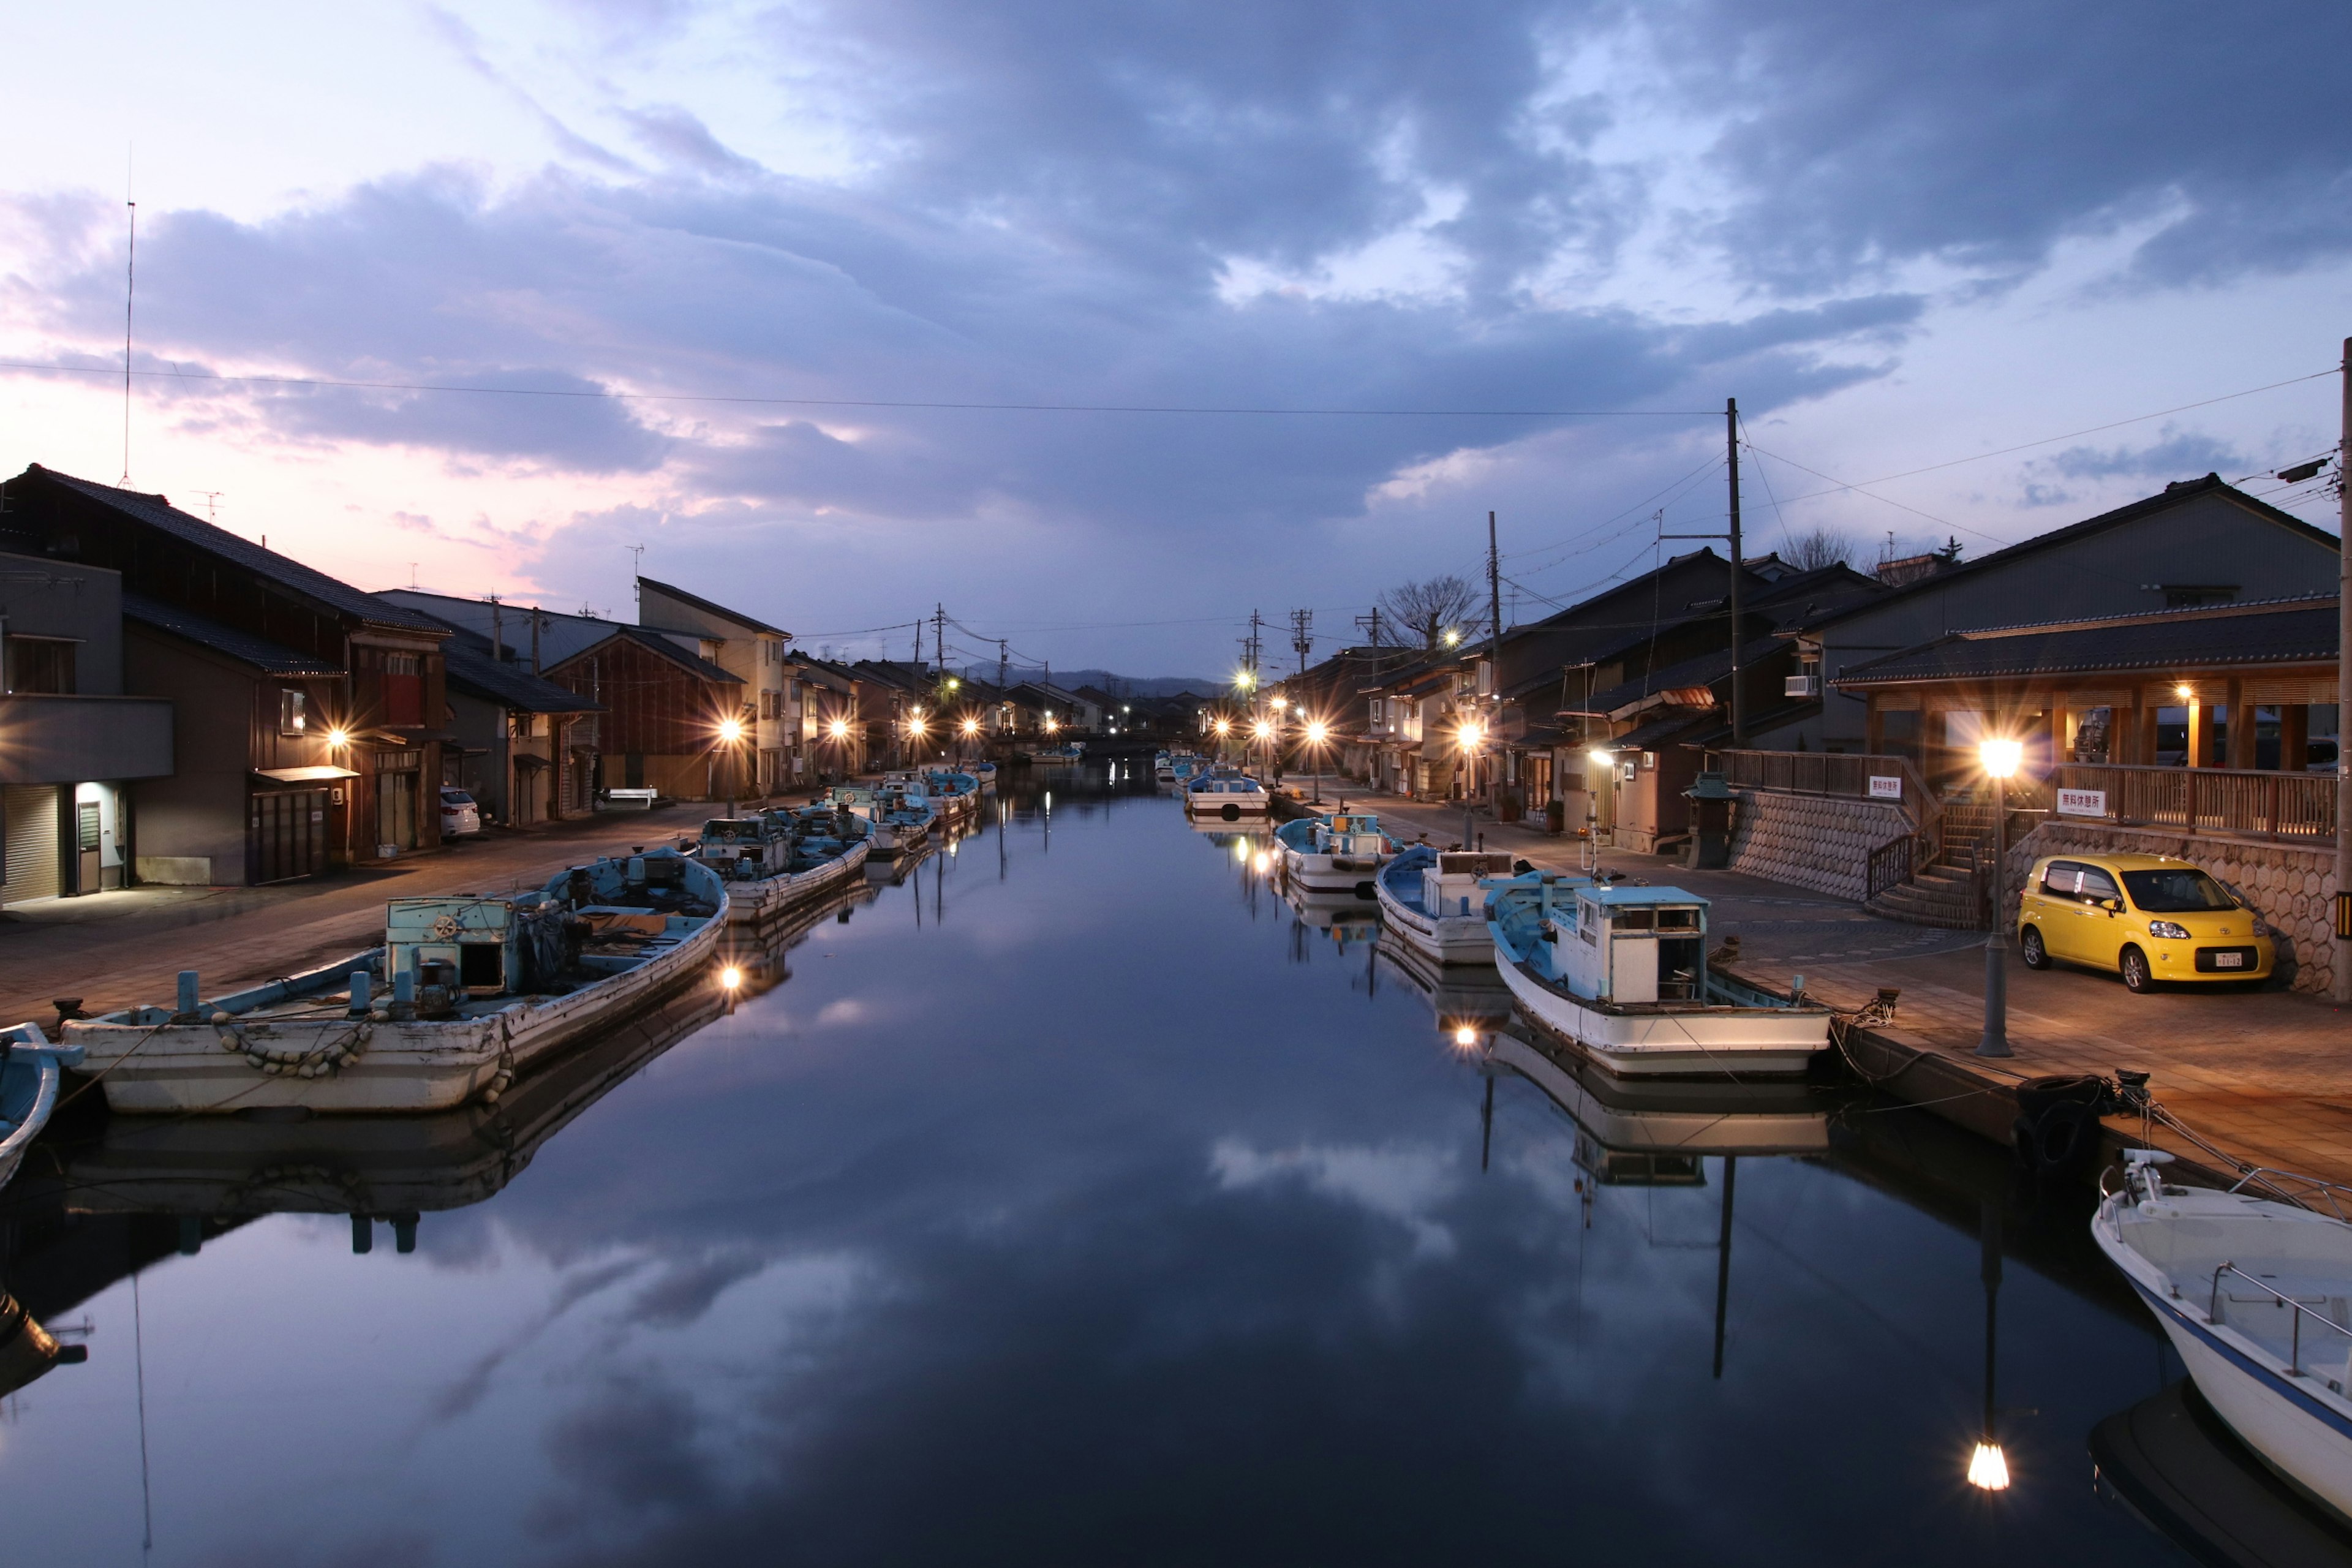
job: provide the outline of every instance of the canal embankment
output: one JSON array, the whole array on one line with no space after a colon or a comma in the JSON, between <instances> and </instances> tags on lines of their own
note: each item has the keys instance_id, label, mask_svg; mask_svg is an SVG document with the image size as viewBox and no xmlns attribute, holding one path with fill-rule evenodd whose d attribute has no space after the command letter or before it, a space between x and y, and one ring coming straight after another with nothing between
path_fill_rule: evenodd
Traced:
<instances>
[{"instance_id":1,"label":"canal embankment","mask_svg":"<svg viewBox=\"0 0 2352 1568\"><path fill-rule=\"evenodd\" d=\"M1687 869L1676 859L1601 847L1599 865L1649 882L1673 881L1711 900L1714 941L1738 937L1737 973L1780 993L1796 984L1850 1016L1867 1018L1883 992L1895 991L1891 1017L1843 1029L1842 1048L1854 1074L1887 1093L1986 1138L2008 1143L2020 1113L2016 1085L2043 1075L2148 1073L2150 1093L2179 1127L2130 1114L2105 1119L2110 1141L2153 1143L2213 1175L2235 1175L2231 1162L2352 1184L2352 1100L2343 1093L2343 1061L2352 1044L2352 1011L2282 987L2178 987L2135 996L2115 976L2060 967L2034 973L2009 955L2008 1058L1976 1056L1983 1026L1984 934L1913 926L1878 917L1855 901L1741 873ZM1343 802L1377 812L1394 830L1444 845L1461 841L1464 821L1459 805L1399 800L1327 775L1319 784L1327 810ZM1504 849L1546 869L1577 870L1585 863L1580 841L1476 816L1471 829L1489 849Z\"/></svg>"}]
</instances>

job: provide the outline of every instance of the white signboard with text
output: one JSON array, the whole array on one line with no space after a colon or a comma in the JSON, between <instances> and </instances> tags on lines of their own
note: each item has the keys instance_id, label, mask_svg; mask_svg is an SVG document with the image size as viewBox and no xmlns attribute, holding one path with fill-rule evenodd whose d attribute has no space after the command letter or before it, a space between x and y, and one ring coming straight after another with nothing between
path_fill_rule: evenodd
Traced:
<instances>
[{"instance_id":1,"label":"white signboard with text","mask_svg":"<svg viewBox=\"0 0 2352 1568\"><path fill-rule=\"evenodd\" d=\"M2056 791L2056 810L2058 814L2091 817L2105 817L2107 814L2106 792L2100 790L2063 789Z\"/></svg>"},{"instance_id":2,"label":"white signboard with text","mask_svg":"<svg viewBox=\"0 0 2352 1568\"><path fill-rule=\"evenodd\" d=\"M1869 775L1869 798L1897 800L1903 799L1903 782L1900 776Z\"/></svg>"}]
</instances>

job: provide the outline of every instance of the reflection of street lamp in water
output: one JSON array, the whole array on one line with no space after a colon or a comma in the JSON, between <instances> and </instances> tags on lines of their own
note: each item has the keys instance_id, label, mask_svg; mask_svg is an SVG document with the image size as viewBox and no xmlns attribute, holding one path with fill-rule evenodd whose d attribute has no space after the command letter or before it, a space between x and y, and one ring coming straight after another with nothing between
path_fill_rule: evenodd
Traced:
<instances>
[{"instance_id":1,"label":"reflection of street lamp in water","mask_svg":"<svg viewBox=\"0 0 2352 1568\"><path fill-rule=\"evenodd\" d=\"M2018 771L2023 752L2021 742L2008 739L1987 739L1979 744L1979 760L1991 784L1993 825L1993 856L1990 891L1991 908L1986 950L1984 1026L1975 1054L1990 1058L2006 1058L2013 1055L2006 1037L2006 972L2007 939L2004 890L2006 847L2005 783Z\"/></svg>"},{"instance_id":2,"label":"reflection of street lamp in water","mask_svg":"<svg viewBox=\"0 0 2352 1568\"><path fill-rule=\"evenodd\" d=\"M1968 1483L1987 1492L2005 1490L2011 1483L2004 1450L1997 1438L1995 1398L1996 1314L1997 1293L2001 1276L2001 1242L2000 1212L1990 1201L1983 1203L1980 1213L1980 1276L1986 1291L1986 1328L1983 1416L1979 1437L1973 1448L1967 1470Z\"/></svg>"}]
</instances>

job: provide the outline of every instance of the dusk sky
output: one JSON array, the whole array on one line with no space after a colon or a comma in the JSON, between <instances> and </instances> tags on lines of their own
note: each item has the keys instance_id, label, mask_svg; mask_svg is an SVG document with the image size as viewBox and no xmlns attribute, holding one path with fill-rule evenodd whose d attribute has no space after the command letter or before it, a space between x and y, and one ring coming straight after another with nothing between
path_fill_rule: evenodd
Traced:
<instances>
[{"instance_id":1,"label":"dusk sky","mask_svg":"<svg viewBox=\"0 0 2352 1568\"><path fill-rule=\"evenodd\" d=\"M2333 530L2333 499L2261 477L2336 443L2340 342L2352 325L2352 123L2341 110L2352 13L2329 4L1879 3L1075 5L1040 0L700 5L646 0L509 5L12 5L0 160L0 458L112 482L122 470L125 190L138 209L135 369L131 409L130 482L372 589L408 584L629 616L630 563L855 656L940 602L971 631L1063 667L1208 676L1230 669L1246 616L1310 606L1326 652L1383 586L1479 564L1495 510L1517 620L1676 551L1723 517L1723 398L1738 397L1755 447L1744 494L1753 550L1825 523L1875 554L1955 538L1972 555L2213 469ZM206 377L362 382L365 390Z\"/></svg>"}]
</instances>

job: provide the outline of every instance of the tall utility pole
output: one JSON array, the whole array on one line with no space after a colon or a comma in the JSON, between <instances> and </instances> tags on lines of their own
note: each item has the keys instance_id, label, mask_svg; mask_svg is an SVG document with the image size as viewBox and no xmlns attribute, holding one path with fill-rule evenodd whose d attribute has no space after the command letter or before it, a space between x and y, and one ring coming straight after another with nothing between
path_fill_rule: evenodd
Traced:
<instances>
[{"instance_id":1,"label":"tall utility pole","mask_svg":"<svg viewBox=\"0 0 2352 1568\"><path fill-rule=\"evenodd\" d=\"M1009 678L1008 651L1008 643L1006 639L998 639L1000 654L999 662L999 677L997 688L1001 719L1007 699L1007 685Z\"/></svg>"},{"instance_id":2,"label":"tall utility pole","mask_svg":"<svg viewBox=\"0 0 2352 1568\"><path fill-rule=\"evenodd\" d=\"M1727 398L1727 432L1728 464L1728 541L1730 558L1730 583L1727 601L1730 624L1730 692L1731 747L1744 750L1747 741L1741 675L1741 580L1744 571L1740 503L1738 422L1736 398Z\"/></svg>"},{"instance_id":3,"label":"tall utility pole","mask_svg":"<svg viewBox=\"0 0 2352 1568\"><path fill-rule=\"evenodd\" d=\"M934 631L934 651L940 666L939 672L943 681L947 674L944 637L944 616L943 602L935 605Z\"/></svg>"},{"instance_id":4,"label":"tall utility pole","mask_svg":"<svg viewBox=\"0 0 2352 1568\"><path fill-rule=\"evenodd\" d=\"M1376 603L1367 616L1356 617L1355 624L1359 628L1367 631L1370 645L1375 647L1381 646L1381 618L1380 606Z\"/></svg>"},{"instance_id":5,"label":"tall utility pole","mask_svg":"<svg viewBox=\"0 0 2352 1568\"><path fill-rule=\"evenodd\" d=\"M2337 453L2337 481L2339 495L2339 617L2337 765L2336 778L2337 818L2334 919L2336 941L2332 974L2332 998L2339 1004L2352 1003L2352 778L2347 778L2346 746L2352 739L2352 552L2345 547L2352 542L2352 483L2347 483L2347 460L2352 460L2352 337L2344 342L2342 420L2343 442Z\"/></svg>"},{"instance_id":6,"label":"tall utility pole","mask_svg":"<svg viewBox=\"0 0 2352 1568\"><path fill-rule=\"evenodd\" d=\"M1293 639L1292 646L1298 658L1300 677L1305 675L1314 639L1311 629L1313 613L1311 609L1294 609L1291 613Z\"/></svg>"},{"instance_id":7,"label":"tall utility pole","mask_svg":"<svg viewBox=\"0 0 2352 1568\"><path fill-rule=\"evenodd\" d=\"M1499 641L1502 626L1499 588L1499 559L1496 547L1496 512L1489 510L1489 545L1487 564L1490 587L1490 659L1495 693L1499 699Z\"/></svg>"}]
</instances>

